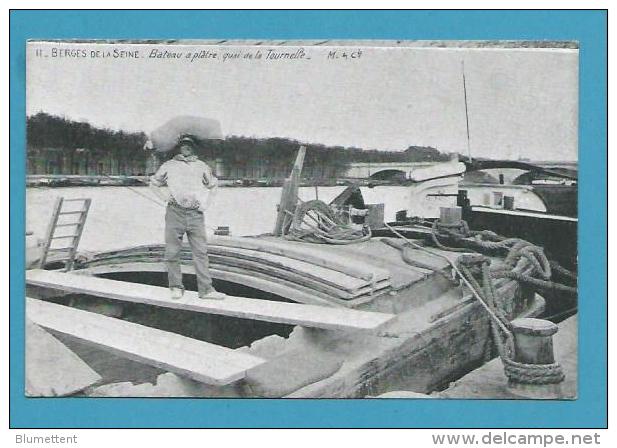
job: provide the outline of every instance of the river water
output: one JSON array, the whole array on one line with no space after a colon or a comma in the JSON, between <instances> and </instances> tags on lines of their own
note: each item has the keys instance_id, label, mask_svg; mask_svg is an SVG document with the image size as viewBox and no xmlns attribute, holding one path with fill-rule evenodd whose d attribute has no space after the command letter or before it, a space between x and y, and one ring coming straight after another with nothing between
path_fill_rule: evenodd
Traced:
<instances>
[{"instance_id":1,"label":"river water","mask_svg":"<svg viewBox=\"0 0 617 448\"><path fill-rule=\"evenodd\" d=\"M164 243L164 218L165 208L147 187L65 187L51 188L37 187L26 189L26 231L32 231L40 238L44 237L56 197L61 196L66 199L81 198L92 198L92 203L80 245L80 251L104 251L145 244ZM229 226L233 236L253 235L271 232L276 221L276 209L281 193L281 187L221 187L218 191L215 201L206 214L206 227L210 235L217 226ZM385 221L394 221L396 211L407 208L407 192L405 187L382 186L373 188L363 187L361 190L366 203L385 203ZM319 187L317 193L314 187L303 187L298 194L302 200L320 199L328 203L344 190L344 186Z\"/></svg>"}]
</instances>

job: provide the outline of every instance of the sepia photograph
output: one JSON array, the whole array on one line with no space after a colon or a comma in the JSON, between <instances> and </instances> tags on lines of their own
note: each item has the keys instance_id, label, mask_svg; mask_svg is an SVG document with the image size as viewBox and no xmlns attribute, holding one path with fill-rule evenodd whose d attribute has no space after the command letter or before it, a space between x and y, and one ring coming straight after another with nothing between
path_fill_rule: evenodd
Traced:
<instances>
[{"instance_id":1,"label":"sepia photograph","mask_svg":"<svg viewBox=\"0 0 617 448\"><path fill-rule=\"evenodd\" d=\"M577 288L579 45L576 41L541 41L325 40L29 40L26 48L25 397L123 397L260 398L576 400L578 359Z\"/></svg>"}]
</instances>

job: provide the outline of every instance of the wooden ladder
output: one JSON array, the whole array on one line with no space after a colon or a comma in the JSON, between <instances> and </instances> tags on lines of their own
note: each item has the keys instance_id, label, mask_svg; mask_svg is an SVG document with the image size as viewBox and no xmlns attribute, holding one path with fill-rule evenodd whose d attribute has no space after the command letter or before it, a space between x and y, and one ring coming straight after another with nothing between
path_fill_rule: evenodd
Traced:
<instances>
[{"instance_id":1,"label":"wooden ladder","mask_svg":"<svg viewBox=\"0 0 617 448\"><path fill-rule=\"evenodd\" d=\"M50 253L62 253L66 254L65 265L64 271L67 272L73 269L76 253L83 231L91 203L91 198L64 199L63 197L58 197L55 202L52 216L47 229L46 238L42 251L39 263L39 268L44 268ZM67 203L80 203L84 204L77 210L66 210L63 206ZM69 234L56 235L56 230L61 227L67 227L75 229ZM76 221L64 222L59 222L60 216L74 215L77 219ZM53 241L68 240L68 244L60 247L52 247Z\"/></svg>"}]
</instances>

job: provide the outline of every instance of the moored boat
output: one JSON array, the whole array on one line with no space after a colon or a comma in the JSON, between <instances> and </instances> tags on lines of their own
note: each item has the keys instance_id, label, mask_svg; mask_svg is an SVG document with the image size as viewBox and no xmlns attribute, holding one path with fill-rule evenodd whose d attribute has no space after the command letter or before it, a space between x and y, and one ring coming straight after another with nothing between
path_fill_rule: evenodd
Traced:
<instances>
[{"instance_id":1,"label":"moored boat","mask_svg":"<svg viewBox=\"0 0 617 448\"><path fill-rule=\"evenodd\" d=\"M299 397L370 397L393 390L411 390L424 393L437 390L501 352L493 327L518 317L537 317L544 311L544 299L518 279L542 277L535 257L498 253L480 257L448 248L430 247L430 233L418 225L416 238L408 238L395 230L390 237L378 237L367 224L356 226L341 223L337 210L317 201L300 207L294 194L300 172L296 168L284 188L278 213L281 218L273 234L250 237L219 236L209 241L210 269L216 288L229 296L219 303L197 299L191 291L180 301L171 300L167 291L163 248L159 243L74 257L71 273L54 272L63 266L63 258L48 257L42 268L25 273L31 318L76 352L102 379L79 392L89 396ZM186 248L181 255L188 290L196 290L190 252Z\"/></svg>"},{"instance_id":2,"label":"moored boat","mask_svg":"<svg viewBox=\"0 0 617 448\"><path fill-rule=\"evenodd\" d=\"M234 297L258 297L266 308L273 301L317 305L324 310L347 309L390 314L394 317L374 331L328 330L228 316L204 315L180 307L172 309L98 296L87 290L67 295L71 278L64 285L46 283L33 274L28 280L28 295L79 308L202 340L261 357L267 362L249 371L239 383L223 387L199 384L191 380L177 380L198 396L230 396L357 397L401 389L428 392L437 389L483 362L490 351L489 317L478 300L449 279L451 268L446 259L429 255L420 250L412 249L414 259L425 262L425 268L411 266L405 262L400 251L376 238L362 243L341 247L277 240L271 237L237 239L221 237L212 241L212 273L217 288ZM79 264L72 275L91 275L106 279L163 285L166 281L161 246L149 246L99 254ZM543 299L511 280L505 279L495 284L509 318L539 315L543 309ZM96 395L143 394L128 385L119 389L110 385L118 382L117 374L106 376L102 367L103 384L86 393ZM104 351L96 350L58 334L83 359L100 366ZM149 382L166 372L147 370L142 377L129 375L124 381ZM191 284L193 279L189 253L184 253L183 268ZM358 272L341 273L338 260L353 260L349 267ZM152 384L144 395L169 394ZM455 259L457 254L437 251L440 256Z\"/></svg>"}]
</instances>

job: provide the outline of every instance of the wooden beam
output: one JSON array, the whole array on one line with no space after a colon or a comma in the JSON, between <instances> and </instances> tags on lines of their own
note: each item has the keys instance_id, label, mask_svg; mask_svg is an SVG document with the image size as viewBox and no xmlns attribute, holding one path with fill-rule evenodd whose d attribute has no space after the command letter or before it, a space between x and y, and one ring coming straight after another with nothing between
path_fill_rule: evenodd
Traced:
<instances>
[{"instance_id":1,"label":"wooden beam","mask_svg":"<svg viewBox=\"0 0 617 448\"><path fill-rule=\"evenodd\" d=\"M300 176L303 166L305 156L306 148L302 145L299 149L290 177L285 180L281 192L281 199L278 206L277 217L275 227L273 233L276 236L282 236L285 232L285 228L288 223L288 219L287 212L293 213L296 207L298 199L298 193L300 180Z\"/></svg>"},{"instance_id":2,"label":"wooden beam","mask_svg":"<svg viewBox=\"0 0 617 448\"><path fill-rule=\"evenodd\" d=\"M278 205L277 206L277 215L275 225L273 232L273 236L281 236L283 233L283 229L287 210L289 206L293 201L293 196L291 183L291 179L285 179L282 186L281 193L281 197Z\"/></svg>"},{"instance_id":3,"label":"wooden beam","mask_svg":"<svg viewBox=\"0 0 617 448\"><path fill-rule=\"evenodd\" d=\"M246 371L266 361L262 359L248 354L176 334L121 320L69 307L33 299L26 298L26 315L38 325L75 338L82 342L110 352L116 355L182 375L204 383L216 385L226 385L245 377Z\"/></svg>"},{"instance_id":4,"label":"wooden beam","mask_svg":"<svg viewBox=\"0 0 617 448\"><path fill-rule=\"evenodd\" d=\"M128 302L139 303L183 310L294 325L326 329L345 330L374 330L392 319L394 315L390 314L298 304L228 296L223 300L203 300L198 298L195 292L187 291L181 300L171 300L168 288L152 286L51 271L37 270L27 270L26 275L26 284L56 289L68 292L85 294Z\"/></svg>"}]
</instances>

